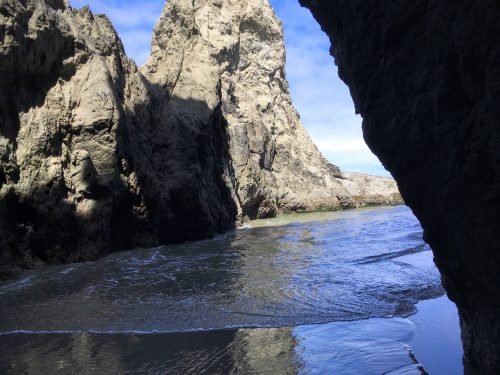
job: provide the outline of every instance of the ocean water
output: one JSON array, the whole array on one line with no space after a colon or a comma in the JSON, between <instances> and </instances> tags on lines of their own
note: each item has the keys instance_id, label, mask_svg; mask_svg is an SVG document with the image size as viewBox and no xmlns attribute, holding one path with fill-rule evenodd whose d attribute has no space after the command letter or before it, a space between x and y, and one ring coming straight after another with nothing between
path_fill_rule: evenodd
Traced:
<instances>
[{"instance_id":1,"label":"ocean water","mask_svg":"<svg viewBox=\"0 0 500 375\"><path fill-rule=\"evenodd\" d=\"M463 373L456 308L445 297L430 249L422 240L422 228L407 207L396 207L286 216L276 219L253 222L248 226L207 241L117 253L96 262L47 268L13 282L0 284L0 374L56 374L213 374L424 374L447 370L446 374ZM433 335L432 323L440 320L436 312L449 314L448 329L440 324L449 340L442 341L442 335ZM432 354L444 350L441 360ZM417 303L423 309L415 316Z\"/></svg>"}]
</instances>

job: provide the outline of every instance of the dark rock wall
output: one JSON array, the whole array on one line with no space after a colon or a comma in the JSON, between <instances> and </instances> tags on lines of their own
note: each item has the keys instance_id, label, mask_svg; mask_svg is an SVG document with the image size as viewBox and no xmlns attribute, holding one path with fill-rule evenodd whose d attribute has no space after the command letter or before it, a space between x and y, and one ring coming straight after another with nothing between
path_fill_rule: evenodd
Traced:
<instances>
[{"instance_id":1,"label":"dark rock wall","mask_svg":"<svg viewBox=\"0 0 500 375\"><path fill-rule=\"evenodd\" d=\"M425 230L425 238L434 250L435 261L442 274L443 283L449 295L459 305L466 358L476 364L486 374L500 374L500 3L495 0L417 0L384 1L376 0L300 0L301 4L309 8L332 42L331 52L339 69L339 75L348 85L357 110L363 117L363 129L366 142L396 179L404 199L420 220Z\"/></svg>"}]
</instances>

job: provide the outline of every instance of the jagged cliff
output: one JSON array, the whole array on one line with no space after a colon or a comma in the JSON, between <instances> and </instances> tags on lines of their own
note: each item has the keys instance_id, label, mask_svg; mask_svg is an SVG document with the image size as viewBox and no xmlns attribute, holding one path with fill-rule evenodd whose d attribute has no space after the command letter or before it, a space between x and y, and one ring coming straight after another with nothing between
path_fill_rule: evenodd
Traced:
<instances>
[{"instance_id":1,"label":"jagged cliff","mask_svg":"<svg viewBox=\"0 0 500 375\"><path fill-rule=\"evenodd\" d=\"M141 71L148 80L161 88L163 92L171 97L169 113L176 115L176 121L170 121L171 126L182 127L187 123L191 126L199 118L197 109L175 104L180 100L195 100L206 103L213 112L218 112L226 121L229 151L233 173L228 179L234 187L235 199L239 218L273 216L279 212L304 211L353 207L370 203L389 203L397 200L395 187L391 179L366 178L374 187L360 194L355 193L360 181L345 174L324 159L307 134L292 103L284 71L285 55L282 27L268 1L203 1L169 0L154 33L151 56ZM382 181L386 184L377 190L374 185Z\"/></svg>"},{"instance_id":2,"label":"jagged cliff","mask_svg":"<svg viewBox=\"0 0 500 375\"><path fill-rule=\"evenodd\" d=\"M93 15L88 8L74 10L64 0L1 0L0 5L0 164L0 261L3 278L13 270L12 266L29 267L38 259L51 263L93 259L112 250L207 238L248 218L273 216L281 212L347 208L371 204L399 203L400 197L393 179L343 173L324 159L308 137L291 102L284 73L285 56L281 26L267 0L237 1L211 1L170 0L154 32L151 57L141 71L125 55L122 44L108 19L101 15Z\"/></svg>"},{"instance_id":3,"label":"jagged cliff","mask_svg":"<svg viewBox=\"0 0 500 375\"><path fill-rule=\"evenodd\" d=\"M169 125L167 100L154 85L144 79L133 62L126 57L121 42L106 16L94 16L88 8L73 10L63 1L53 2L37 0L24 2L15 0L1 3L0 21L3 40L0 58L0 70L3 84L0 90L1 120L0 209L2 234L0 245L1 264L29 267L35 258L48 262L73 261L93 259L112 250L136 246L150 246L160 243L204 238L235 225L235 211L229 188L221 178L229 164L222 119L208 109L205 103L190 99L177 101L179 105L197 110L206 126L196 137Z\"/></svg>"},{"instance_id":4,"label":"jagged cliff","mask_svg":"<svg viewBox=\"0 0 500 375\"><path fill-rule=\"evenodd\" d=\"M109 246L114 210L126 191L126 184L118 171L119 134L127 120L126 102L135 100L135 95L146 97L146 89L135 66L126 58L121 44L111 24L105 17L92 15L88 9L71 11L63 1L24 1L10 0L0 2L0 72L2 83L0 90L0 160L1 263L29 266L33 259L39 258L49 262L91 259L106 250Z\"/></svg>"},{"instance_id":5,"label":"jagged cliff","mask_svg":"<svg viewBox=\"0 0 500 375\"><path fill-rule=\"evenodd\" d=\"M481 374L500 374L500 214L500 104L500 2L491 0L462 0L381 2L373 0L300 0L302 4L308 7L332 41L331 51L339 68L339 75L348 84L358 112L364 117L363 130L367 143L397 180L406 203L410 206L423 225L426 239L434 250L435 262L441 272L444 286L459 308L466 359L481 369Z\"/></svg>"}]
</instances>

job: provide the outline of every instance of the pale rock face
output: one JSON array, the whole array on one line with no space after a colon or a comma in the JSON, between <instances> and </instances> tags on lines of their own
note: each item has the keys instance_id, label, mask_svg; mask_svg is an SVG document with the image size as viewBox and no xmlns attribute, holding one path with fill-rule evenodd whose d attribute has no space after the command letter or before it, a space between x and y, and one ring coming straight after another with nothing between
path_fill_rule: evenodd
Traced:
<instances>
[{"instance_id":1,"label":"pale rock face","mask_svg":"<svg viewBox=\"0 0 500 375\"><path fill-rule=\"evenodd\" d=\"M0 174L1 178L0 207L7 233L0 242L3 263L30 263L33 257L50 262L91 259L109 250L111 238L112 215L118 197L126 194L127 186L116 170L118 159L119 129L126 120L127 106L123 99L134 86L143 91L135 103L146 98L146 91L135 65L125 57L122 46L109 20L103 16L94 16L88 8L73 10L63 1L31 1L5 0L0 3L0 30L4 40L0 52L0 74L2 81L0 92L1 121L0 142ZM25 242L26 249L17 246L20 241Z\"/></svg>"},{"instance_id":2,"label":"pale rock face","mask_svg":"<svg viewBox=\"0 0 500 375\"><path fill-rule=\"evenodd\" d=\"M393 180L344 173L324 159L308 137L291 102L284 71L285 55L281 25L266 0L169 0L155 30L150 58L141 71L125 55L122 44L108 19L101 15L93 15L88 8L74 10L63 0L0 0L0 189L0 277L9 276L13 265L30 268L38 258L50 263L93 259L112 250L205 238L233 227L246 219L273 216L280 212L332 209L400 202L396 186Z\"/></svg>"},{"instance_id":3,"label":"pale rock face","mask_svg":"<svg viewBox=\"0 0 500 375\"><path fill-rule=\"evenodd\" d=\"M268 2L263 0L218 1L194 0L169 0L155 29L150 58L141 70L149 80L168 92L174 112L184 119L200 116L192 107L174 105L177 99L203 101L211 111L220 111L226 121L232 169L234 194L240 219L272 216L279 212L304 211L353 207L369 204L393 203L401 201L393 179L355 178L345 175L324 159L307 134L292 103L284 71L285 53L282 26ZM369 179L374 187L378 184L376 193L368 191Z\"/></svg>"}]
</instances>

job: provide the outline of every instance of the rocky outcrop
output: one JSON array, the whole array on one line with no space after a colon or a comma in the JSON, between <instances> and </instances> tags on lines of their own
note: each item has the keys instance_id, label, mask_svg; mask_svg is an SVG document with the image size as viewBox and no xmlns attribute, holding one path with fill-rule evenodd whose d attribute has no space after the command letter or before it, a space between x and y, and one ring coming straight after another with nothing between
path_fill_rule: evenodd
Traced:
<instances>
[{"instance_id":1,"label":"rocky outcrop","mask_svg":"<svg viewBox=\"0 0 500 375\"><path fill-rule=\"evenodd\" d=\"M197 109L176 104L180 100L194 100L202 102L225 119L231 160L232 173L226 179L232 186L239 219L274 216L279 212L307 211L353 207L377 203L393 203L401 200L392 179L380 179L372 177L353 178L325 160L307 134L292 103L284 71L285 55L282 27L268 1L201 1L169 0L155 29L150 58L141 70L148 80L161 88L164 93L172 98L169 103L169 112L177 118L169 124L174 127L197 126L202 129L207 124L192 120L200 118ZM385 188L373 192L361 187L367 179L377 183L382 182Z\"/></svg>"},{"instance_id":2,"label":"rocky outcrop","mask_svg":"<svg viewBox=\"0 0 500 375\"><path fill-rule=\"evenodd\" d=\"M0 90L0 135L1 175L0 210L2 231L0 257L3 264L18 264L28 268L35 257L50 262L91 259L102 253L108 246L114 201L125 193L125 184L116 172L119 129L126 117L124 103L125 91L141 83L135 67L124 55L122 46L111 24L104 16L93 16L87 8L77 11L70 10L63 1L24 1L11 0L0 3L0 33L2 40L0 52L0 72L2 83Z\"/></svg>"},{"instance_id":3,"label":"rocky outcrop","mask_svg":"<svg viewBox=\"0 0 500 375\"><path fill-rule=\"evenodd\" d=\"M498 65L500 58L500 5L494 0L467 1L463 0L382 2L371 0L301 0L302 5L308 6L332 42L331 51L339 68L339 75L348 84L358 112L362 115L365 140L398 182L403 196L423 225L426 239L434 250L436 264L442 273L443 283L449 295L457 304L460 312L466 359L478 366L483 374L500 374L500 221L498 213L500 206L500 105L500 72Z\"/></svg>"},{"instance_id":4,"label":"rocky outcrop","mask_svg":"<svg viewBox=\"0 0 500 375\"><path fill-rule=\"evenodd\" d=\"M229 189L221 178L229 167L223 120L207 108L205 103L189 99L177 99L177 105L196 109L206 127L194 135L169 126L169 115L165 95L160 95L156 87L144 79L133 62L126 57L122 45L111 24L105 16L92 14L88 8L74 10L63 2L10 0L1 4L0 12L3 40L0 58L0 70L3 82L0 93L1 114L0 163L1 184L0 207L2 234L0 257L3 264L30 267L35 258L51 263L93 259L112 250L137 246L152 246L159 243L204 238L234 226L235 211Z\"/></svg>"},{"instance_id":5,"label":"rocky outcrop","mask_svg":"<svg viewBox=\"0 0 500 375\"><path fill-rule=\"evenodd\" d=\"M72 9L65 0L3 0L0 4L0 160L0 263L2 277L10 276L14 265L27 269L39 260L52 263L94 259L113 250L206 238L233 227L246 219L273 216L281 212L333 209L400 202L394 180L343 173L324 159L308 137L291 102L284 74L285 56L281 26L266 0L240 1L211 1L170 0L155 30L151 57L141 71L126 57L121 42L106 16L92 14L89 8Z\"/></svg>"}]
</instances>

